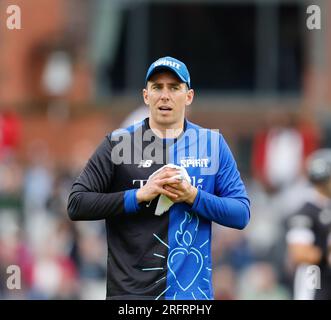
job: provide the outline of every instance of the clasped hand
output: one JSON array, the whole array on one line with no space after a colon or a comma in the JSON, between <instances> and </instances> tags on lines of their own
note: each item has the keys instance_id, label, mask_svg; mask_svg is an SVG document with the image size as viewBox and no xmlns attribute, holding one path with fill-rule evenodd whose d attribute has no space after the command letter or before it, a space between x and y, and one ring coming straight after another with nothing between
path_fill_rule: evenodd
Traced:
<instances>
[{"instance_id":1,"label":"clasped hand","mask_svg":"<svg viewBox=\"0 0 331 320\"><path fill-rule=\"evenodd\" d=\"M185 202L191 205L194 203L195 198L197 194L197 189L184 179L180 180L175 176L180 175L180 171L174 168L166 167L154 176L148 180L144 186L138 190L136 195L138 203L146 201L151 201L159 195L163 195L167 196L170 200L176 203L181 202Z\"/></svg>"}]
</instances>

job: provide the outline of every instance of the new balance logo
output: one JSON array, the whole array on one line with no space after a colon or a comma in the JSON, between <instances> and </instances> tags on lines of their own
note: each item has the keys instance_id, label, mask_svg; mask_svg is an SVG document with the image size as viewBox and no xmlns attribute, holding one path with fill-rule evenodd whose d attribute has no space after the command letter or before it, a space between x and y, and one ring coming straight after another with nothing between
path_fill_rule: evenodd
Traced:
<instances>
[{"instance_id":1,"label":"new balance logo","mask_svg":"<svg viewBox=\"0 0 331 320\"><path fill-rule=\"evenodd\" d=\"M138 168L147 168L151 167L152 163L153 165L153 160L141 160L138 166Z\"/></svg>"}]
</instances>

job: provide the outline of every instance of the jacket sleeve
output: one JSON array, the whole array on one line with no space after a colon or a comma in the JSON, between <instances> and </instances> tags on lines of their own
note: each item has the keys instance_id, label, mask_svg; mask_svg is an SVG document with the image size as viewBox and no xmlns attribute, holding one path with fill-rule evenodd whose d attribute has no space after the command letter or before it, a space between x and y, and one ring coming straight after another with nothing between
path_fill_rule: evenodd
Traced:
<instances>
[{"instance_id":1,"label":"jacket sleeve","mask_svg":"<svg viewBox=\"0 0 331 320\"><path fill-rule=\"evenodd\" d=\"M67 206L68 214L71 220L98 220L107 218L121 214L128 214L137 212L139 208L136 197L136 193L137 189L133 189L114 193L110 192L113 181L114 169L114 165L111 158L111 153L112 149L110 139L108 135L99 146L92 156L79 176L73 184L69 197Z\"/></svg>"},{"instance_id":2,"label":"jacket sleeve","mask_svg":"<svg viewBox=\"0 0 331 320\"><path fill-rule=\"evenodd\" d=\"M220 163L218 171L215 178L215 187L214 194L209 193L200 189L199 188L198 193L192 207L193 211L207 219L228 227L239 229L243 229L248 224L250 217L250 202L248 197L242 180L235 161L230 149L222 136L220 136L220 152L219 159Z\"/></svg>"}]
</instances>

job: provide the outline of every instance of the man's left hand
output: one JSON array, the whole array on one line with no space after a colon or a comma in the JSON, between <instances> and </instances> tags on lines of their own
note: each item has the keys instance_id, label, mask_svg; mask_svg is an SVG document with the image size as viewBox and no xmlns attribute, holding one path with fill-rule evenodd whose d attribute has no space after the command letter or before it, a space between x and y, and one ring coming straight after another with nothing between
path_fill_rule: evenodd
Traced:
<instances>
[{"instance_id":1,"label":"man's left hand","mask_svg":"<svg viewBox=\"0 0 331 320\"><path fill-rule=\"evenodd\" d=\"M183 180L178 182L165 185L164 184L164 189L173 193L177 195L177 198L172 198L168 196L169 199L175 203L181 202L185 202L189 204L189 205L193 205L195 199L198 192L197 188L194 187L185 180Z\"/></svg>"}]
</instances>

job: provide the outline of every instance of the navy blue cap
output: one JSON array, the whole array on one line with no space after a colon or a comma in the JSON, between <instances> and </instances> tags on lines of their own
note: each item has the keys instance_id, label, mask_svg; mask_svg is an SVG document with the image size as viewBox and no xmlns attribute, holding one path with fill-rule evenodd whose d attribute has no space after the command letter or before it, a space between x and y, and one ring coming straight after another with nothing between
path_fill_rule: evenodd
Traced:
<instances>
[{"instance_id":1,"label":"navy blue cap","mask_svg":"<svg viewBox=\"0 0 331 320\"><path fill-rule=\"evenodd\" d=\"M188 70L185 64L179 60L169 56L167 56L159 59L152 63L147 72L145 80L145 86L146 84L149 79L155 72L159 70L166 69L172 72L183 82L187 84L188 88L191 88L190 77L189 71Z\"/></svg>"}]
</instances>

